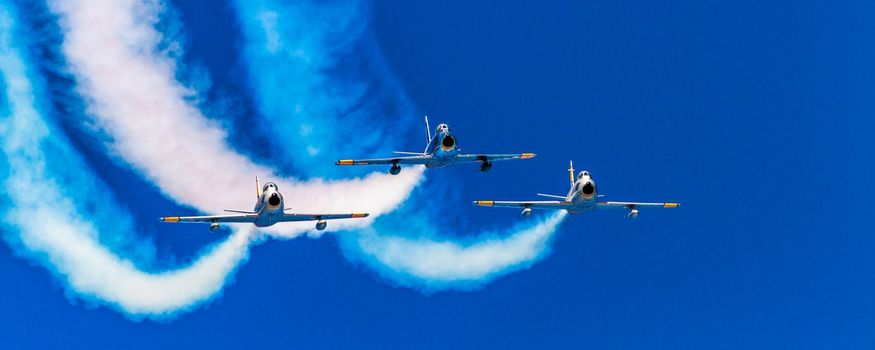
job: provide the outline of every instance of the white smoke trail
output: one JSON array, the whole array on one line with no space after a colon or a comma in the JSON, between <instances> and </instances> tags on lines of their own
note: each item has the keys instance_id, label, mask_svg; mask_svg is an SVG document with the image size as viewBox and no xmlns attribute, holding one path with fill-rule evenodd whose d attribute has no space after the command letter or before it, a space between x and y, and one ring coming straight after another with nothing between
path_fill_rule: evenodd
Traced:
<instances>
[{"instance_id":1,"label":"white smoke trail","mask_svg":"<svg viewBox=\"0 0 875 350\"><path fill-rule=\"evenodd\" d=\"M465 243L445 239L425 238L413 238L382 235L371 229L362 230L358 235L346 234L338 236L345 253L351 259L362 263L374 269L384 277L405 285L422 287L429 291L449 288L464 289L476 287L486 283L499 276L527 268L539 261L549 253L551 240L556 229L566 216L566 212L561 211L532 223L526 222L508 230L503 234L481 234Z\"/></svg>"},{"instance_id":2,"label":"white smoke trail","mask_svg":"<svg viewBox=\"0 0 875 350\"><path fill-rule=\"evenodd\" d=\"M307 104L312 98L314 86L323 86L329 83L338 84L341 91L354 90L362 83L337 81L321 72L336 65L344 51L357 44L367 22L360 13L365 6L356 1L329 3L289 2L270 0L236 0L238 16L246 38L244 56L256 93L259 107L267 120L278 120L288 116L301 123L316 123L329 126L339 124L340 113L331 107L344 105L344 100L328 96L321 99L333 99L335 103L327 110L320 110L321 104ZM383 220L404 223L393 225L377 225L357 233L346 233L338 237L345 256L376 270L383 276L399 283L427 289L466 288L476 287L497 277L527 267L543 258L549 251L550 239L564 216L565 212L535 221L527 221L501 234L485 233L459 240L441 239L432 214L389 213ZM345 147L335 140L341 132L331 127L320 130L316 137L309 133L297 141L303 146L334 149ZM286 110L277 102L290 95L297 96L302 106L311 108L306 112ZM342 125L356 124L356 116L343 115ZM295 135L296 123L277 129ZM367 130L379 129L374 122ZM367 140L355 140L360 141L367 147Z\"/></svg>"},{"instance_id":3,"label":"white smoke trail","mask_svg":"<svg viewBox=\"0 0 875 350\"><path fill-rule=\"evenodd\" d=\"M421 168L412 168L397 176L374 173L364 178L341 181L312 180L304 182L291 178L282 178L269 168L255 164L227 146L225 131L207 120L193 104L196 92L182 86L175 80L176 64L167 51L159 51L158 47L164 38L154 27L162 10L161 2L151 0L49 0L50 9L59 16L64 37L62 50L77 81L80 94L86 98L88 112L112 138L109 147L128 163L140 171L164 193L183 204L190 205L205 212L215 212L227 208L240 208L254 202L252 184L254 174L277 183L287 202L299 212L349 212L368 211L373 215L370 219L340 220L328 225L331 230L366 226L377 216L393 210L404 200L421 179ZM313 229L311 223L289 223L268 228L270 233L291 236Z\"/></svg>"},{"instance_id":4,"label":"white smoke trail","mask_svg":"<svg viewBox=\"0 0 875 350\"><path fill-rule=\"evenodd\" d=\"M4 107L0 113L0 134L2 138L2 155L7 167L2 173L4 212L1 219L4 227L4 238L21 254L38 261L67 283L65 287L91 301L107 304L134 317L164 317L204 302L221 290L227 278L247 256L251 230L242 230L235 233L224 242L206 250L196 261L181 269L154 273L145 272L137 268L135 262L116 255L99 242L95 226L79 213L76 204L65 195L65 191L88 191L87 187L63 186L66 181L88 171L79 159L66 150L69 146L52 125L44 121L37 106L37 100L43 98L39 82L31 84L32 72L21 57L27 54L18 40L22 33L16 30L15 10L10 4L0 3L0 75L4 84ZM122 235L129 218L119 217L118 235ZM54 173L57 163L63 164L63 173ZM90 191L79 196L101 196ZM117 206L108 201L107 206Z\"/></svg>"},{"instance_id":5,"label":"white smoke trail","mask_svg":"<svg viewBox=\"0 0 875 350\"><path fill-rule=\"evenodd\" d=\"M158 2L126 0L119 1L51 0L51 9L59 15L64 33L63 52L78 82L81 94L88 97L88 110L115 141L109 146L175 200L209 211L246 202L248 190L234 191L254 173L272 173L249 162L241 155L229 149L224 140L226 135L202 115L188 99L195 93L180 86L174 78L176 63L167 53L155 50L162 37L153 27L161 10ZM378 270L382 275L408 285L424 285L430 288L465 288L530 265L544 256L549 248L549 240L562 218L561 214L540 223L520 225L502 238L491 234L471 238L467 245L439 239L408 239L372 230L351 242L342 237L345 254ZM318 181L301 182L290 179L279 184L286 194L291 187L296 203L309 205L308 210L366 210L380 214L390 211L405 199L421 177L420 169L406 169L399 178L373 174L366 179L329 183ZM393 215L392 220L399 220L424 229L417 236L436 237L428 232L438 232L425 216L407 216ZM274 229L303 230L311 226L276 225ZM100 57L94 57L93 52L101 52ZM268 7L276 3L261 2Z\"/></svg>"}]
</instances>

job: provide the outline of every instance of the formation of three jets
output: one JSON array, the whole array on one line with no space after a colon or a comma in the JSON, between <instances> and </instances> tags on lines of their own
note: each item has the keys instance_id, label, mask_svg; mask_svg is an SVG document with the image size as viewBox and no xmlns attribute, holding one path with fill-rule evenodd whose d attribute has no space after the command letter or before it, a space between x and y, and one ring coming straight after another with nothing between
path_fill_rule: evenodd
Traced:
<instances>
[{"instance_id":1,"label":"formation of three jets","mask_svg":"<svg viewBox=\"0 0 875 350\"><path fill-rule=\"evenodd\" d=\"M480 163L480 170L485 172L491 169L493 161L516 159L528 159L534 157L535 153L507 154L462 154L453 135L446 124L439 124L436 131L432 136L426 116L425 122L428 141L426 148L422 153L410 152L394 152L403 156L386 158L355 160L337 160L336 165L391 165L389 173L396 176L401 170L400 165L424 165L428 168L439 168L462 163ZM258 227L270 226L279 222L316 221L316 230L324 230L327 225L326 220L368 217L369 213L325 214L311 214L289 213L284 204L282 196L275 184L270 182L260 188L256 177L256 189L257 201L253 211L225 209L229 215L191 216L185 217L175 216L159 218L164 222L194 222L209 223L211 232L217 230L220 223L251 223ZM586 212L599 208L620 208L628 210L628 218L637 218L639 208L650 207L677 208L679 203L620 202L600 201L595 182L588 171L581 171L575 180L573 163L568 170L571 184L571 188L566 196L537 194L541 196L559 199L550 201L504 201L482 200L474 201L474 205L522 208L522 216L526 217L531 215L533 209L554 209L565 210L573 214Z\"/></svg>"}]
</instances>

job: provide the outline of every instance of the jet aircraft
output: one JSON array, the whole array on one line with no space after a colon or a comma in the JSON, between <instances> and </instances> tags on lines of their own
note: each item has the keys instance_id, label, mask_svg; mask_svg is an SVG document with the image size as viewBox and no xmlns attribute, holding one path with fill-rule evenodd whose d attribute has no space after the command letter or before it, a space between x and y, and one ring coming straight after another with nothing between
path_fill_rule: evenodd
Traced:
<instances>
[{"instance_id":1,"label":"jet aircraft","mask_svg":"<svg viewBox=\"0 0 875 350\"><path fill-rule=\"evenodd\" d=\"M428 142L424 151L420 153L414 152L394 152L403 156L388 158L366 159L359 160L349 159L336 161L336 165L391 165L389 173L396 176L401 170L400 164L421 164L429 168L440 168L459 163L481 163L480 170L485 172L491 169L493 161L515 159L527 159L535 157L535 153L507 154L461 154L455 138L450 132L447 124L440 124L432 137L427 117L426 115L425 122Z\"/></svg>"},{"instance_id":2,"label":"jet aircraft","mask_svg":"<svg viewBox=\"0 0 875 350\"><path fill-rule=\"evenodd\" d=\"M476 206L510 207L523 208L521 216L526 217L532 215L532 209L554 209L565 210L572 214L582 213L594 210L598 208L617 208L629 210L627 216L631 219L637 218L639 214L639 208L650 207L677 208L680 204L671 202L663 203L629 202L599 201L602 196L597 194L597 188L595 182L588 171L582 171L574 179L574 172L573 163L570 163L569 174L571 188L566 196L544 194L538 193L539 196L561 199L552 201L504 201L482 200L473 201Z\"/></svg>"},{"instance_id":3,"label":"jet aircraft","mask_svg":"<svg viewBox=\"0 0 875 350\"><path fill-rule=\"evenodd\" d=\"M285 208L283 198L276 185L272 182L267 182L261 190L256 176L256 188L257 202L253 211L225 209L226 212L236 213L229 215L195 216L185 217L175 216L161 217L160 221L173 223L182 222L201 222L210 223L209 230L214 231L218 229L220 223L251 223L258 227L267 227L279 222L312 221L317 221L315 228L323 231L327 225L326 220L353 218L363 218L369 216L369 213L329 214L310 214L286 213L290 208Z\"/></svg>"}]
</instances>

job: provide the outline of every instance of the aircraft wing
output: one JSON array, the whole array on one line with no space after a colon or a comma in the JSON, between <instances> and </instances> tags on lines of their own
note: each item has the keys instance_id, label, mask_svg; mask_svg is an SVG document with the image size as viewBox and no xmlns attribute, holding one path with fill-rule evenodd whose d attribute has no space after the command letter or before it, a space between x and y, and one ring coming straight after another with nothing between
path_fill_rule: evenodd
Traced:
<instances>
[{"instance_id":1,"label":"aircraft wing","mask_svg":"<svg viewBox=\"0 0 875 350\"><path fill-rule=\"evenodd\" d=\"M509 207L529 208L546 209L567 209L571 207L571 202L563 201L503 201L479 200L474 202L474 204L480 206Z\"/></svg>"},{"instance_id":2,"label":"aircraft wing","mask_svg":"<svg viewBox=\"0 0 875 350\"><path fill-rule=\"evenodd\" d=\"M501 160L520 159L527 159L532 158L537 155L533 153L523 153L519 154L461 154L456 157L456 163L473 162L480 162L489 161L489 162Z\"/></svg>"},{"instance_id":3,"label":"aircraft wing","mask_svg":"<svg viewBox=\"0 0 875 350\"><path fill-rule=\"evenodd\" d=\"M258 215L254 214L235 214L233 215L225 215L203 216L195 216L181 217L177 216L161 217L160 221L173 223L180 222L184 223L191 222L226 223L224 222L233 223L251 223L255 221Z\"/></svg>"},{"instance_id":4,"label":"aircraft wing","mask_svg":"<svg viewBox=\"0 0 875 350\"><path fill-rule=\"evenodd\" d=\"M204 216L176 217L178 216L168 217L161 217L160 221L173 223L178 222L186 223L191 222L224 223L252 223L256 221L257 214L241 214L239 215L226 215ZM286 213L277 222L307 221L340 219L351 218L361 218L369 216L369 213L330 214L294 214Z\"/></svg>"},{"instance_id":5,"label":"aircraft wing","mask_svg":"<svg viewBox=\"0 0 875 350\"><path fill-rule=\"evenodd\" d=\"M282 218L277 221L282 222L301 221L324 220L341 219L352 218L362 218L370 216L368 213L360 213L338 214L294 214L288 213L284 214Z\"/></svg>"},{"instance_id":6,"label":"aircraft wing","mask_svg":"<svg viewBox=\"0 0 875 350\"><path fill-rule=\"evenodd\" d=\"M368 165L391 164L428 164L433 157L430 155L416 155L414 156L407 156L388 158L364 159L359 160L353 159L340 160L336 161L336 165Z\"/></svg>"},{"instance_id":7,"label":"aircraft wing","mask_svg":"<svg viewBox=\"0 0 875 350\"><path fill-rule=\"evenodd\" d=\"M679 205L679 203L665 202L666 203L654 202L619 202L607 201L605 202L597 202L598 208L611 208L630 209L644 207L652 207L673 208L677 208Z\"/></svg>"}]
</instances>

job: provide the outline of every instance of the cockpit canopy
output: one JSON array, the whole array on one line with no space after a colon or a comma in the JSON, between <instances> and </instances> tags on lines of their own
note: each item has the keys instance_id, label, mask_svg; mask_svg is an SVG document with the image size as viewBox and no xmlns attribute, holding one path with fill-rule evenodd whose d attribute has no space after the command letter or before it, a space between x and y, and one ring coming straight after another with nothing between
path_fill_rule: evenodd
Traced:
<instances>
[{"instance_id":1,"label":"cockpit canopy","mask_svg":"<svg viewBox=\"0 0 875 350\"><path fill-rule=\"evenodd\" d=\"M578 179L580 179L584 177L590 177L590 175L588 171L581 171L578 176Z\"/></svg>"},{"instance_id":2,"label":"cockpit canopy","mask_svg":"<svg viewBox=\"0 0 875 350\"><path fill-rule=\"evenodd\" d=\"M437 127L437 129L439 132L448 131L448 125L446 124L439 124Z\"/></svg>"},{"instance_id":3,"label":"cockpit canopy","mask_svg":"<svg viewBox=\"0 0 875 350\"><path fill-rule=\"evenodd\" d=\"M263 187L262 191L265 192L269 189L274 189L275 191L278 190L277 186L273 183L271 182L267 182Z\"/></svg>"}]
</instances>

